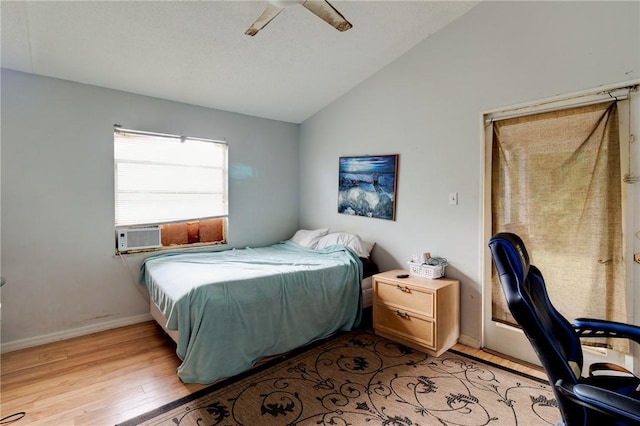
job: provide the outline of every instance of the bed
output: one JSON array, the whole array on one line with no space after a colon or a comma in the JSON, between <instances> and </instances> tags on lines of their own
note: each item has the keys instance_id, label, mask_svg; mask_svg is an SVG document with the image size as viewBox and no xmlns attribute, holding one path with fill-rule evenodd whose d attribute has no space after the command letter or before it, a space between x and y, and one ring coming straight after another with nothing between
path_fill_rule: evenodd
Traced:
<instances>
[{"instance_id":1,"label":"bed","mask_svg":"<svg viewBox=\"0 0 640 426\"><path fill-rule=\"evenodd\" d=\"M177 374L184 383L211 383L221 378L235 375L248 369L263 357L284 353L342 330L347 331L358 325L361 318L363 271L368 259L359 257L358 253L345 245L331 244L321 247L301 244L293 238L268 247L164 254L148 258L142 263L141 282L149 290L151 314L177 343L176 353L182 361Z\"/></svg>"}]
</instances>

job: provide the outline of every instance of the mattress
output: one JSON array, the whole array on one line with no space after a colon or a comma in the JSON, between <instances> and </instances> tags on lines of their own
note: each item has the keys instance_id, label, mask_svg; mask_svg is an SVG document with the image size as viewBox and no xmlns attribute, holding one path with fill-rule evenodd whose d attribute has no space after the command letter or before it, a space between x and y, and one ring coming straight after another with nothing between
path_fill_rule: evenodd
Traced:
<instances>
[{"instance_id":1,"label":"mattress","mask_svg":"<svg viewBox=\"0 0 640 426\"><path fill-rule=\"evenodd\" d=\"M178 341L178 331L167 328L167 319L153 301L154 300L150 300L150 314L154 319L163 329L172 340L177 343ZM363 279L361 283L362 297L362 309L372 307L373 302L373 298L372 277L370 276Z\"/></svg>"},{"instance_id":2,"label":"mattress","mask_svg":"<svg viewBox=\"0 0 640 426\"><path fill-rule=\"evenodd\" d=\"M372 280L372 276L364 278L361 285L362 293L362 307L365 308L371 307L373 303L373 295Z\"/></svg>"},{"instance_id":3,"label":"mattress","mask_svg":"<svg viewBox=\"0 0 640 426\"><path fill-rule=\"evenodd\" d=\"M348 331L360 322L362 264L353 251L341 246L333 246L318 251L299 246L291 242L282 242L271 247L237 249L220 252L205 252L161 255L146 259L142 268L142 284L146 285L153 303L152 314L177 342L176 352L183 362L178 369L178 375L185 382L210 383L220 378L235 375L249 368L262 357L283 353L341 330Z\"/></svg>"},{"instance_id":4,"label":"mattress","mask_svg":"<svg viewBox=\"0 0 640 426\"><path fill-rule=\"evenodd\" d=\"M367 308L372 306L373 302L372 275L377 274L379 271L378 265L369 258L360 257L360 261L362 262L363 266L363 279L361 283L362 299L362 307Z\"/></svg>"}]
</instances>

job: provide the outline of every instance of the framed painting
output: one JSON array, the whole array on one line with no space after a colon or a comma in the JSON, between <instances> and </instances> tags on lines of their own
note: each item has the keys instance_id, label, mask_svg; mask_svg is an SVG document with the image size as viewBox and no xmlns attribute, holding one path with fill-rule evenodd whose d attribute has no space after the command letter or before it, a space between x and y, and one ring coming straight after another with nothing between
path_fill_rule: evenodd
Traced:
<instances>
[{"instance_id":1,"label":"framed painting","mask_svg":"<svg viewBox=\"0 0 640 426\"><path fill-rule=\"evenodd\" d=\"M396 194L398 163L398 154L393 155L345 157L339 157L339 179L338 212L344 214L355 215L390 220L395 220Z\"/></svg>"}]
</instances>

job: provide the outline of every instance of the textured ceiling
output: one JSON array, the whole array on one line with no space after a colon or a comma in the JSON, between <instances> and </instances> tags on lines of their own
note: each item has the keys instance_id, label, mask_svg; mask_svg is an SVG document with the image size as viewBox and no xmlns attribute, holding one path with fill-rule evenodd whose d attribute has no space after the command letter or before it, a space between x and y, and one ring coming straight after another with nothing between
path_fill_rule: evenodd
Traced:
<instances>
[{"instance_id":1,"label":"textured ceiling","mask_svg":"<svg viewBox=\"0 0 640 426\"><path fill-rule=\"evenodd\" d=\"M3 1L0 6L1 20L1 66L6 68L145 95L251 115L296 123L302 122L423 40L472 8L477 2L447 1L334 1L330 2L353 24L353 29L341 33L298 4L287 8L253 38L243 34L268 4L264 1Z\"/></svg>"}]
</instances>

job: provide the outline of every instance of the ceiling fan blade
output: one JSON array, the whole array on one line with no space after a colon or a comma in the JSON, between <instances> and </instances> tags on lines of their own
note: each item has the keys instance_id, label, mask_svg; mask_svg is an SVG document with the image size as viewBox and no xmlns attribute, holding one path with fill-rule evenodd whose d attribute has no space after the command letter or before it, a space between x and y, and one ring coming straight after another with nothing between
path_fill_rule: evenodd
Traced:
<instances>
[{"instance_id":1,"label":"ceiling fan blade","mask_svg":"<svg viewBox=\"0 0 640 426\"><path fill-rule=\"evenodd\" d=\"M268 4L268 5L262 13L256 20L245 32L246 35L253 36L259 32L262 29L278 15L283 9L272 4Z\"/></svg>"},{"instance_id":2,"label":"ceiling fan blade","mask_svg":"<svg viewBox=\"0 0 640 426\"><path fill-rule=\"evenodd\" d=\"M345 31L352 28L352 24L347 21L344 16L327 1L325 0L317 1L319 0L307 0L302 3L303 6L322 19L340 31Z\"/></svg>"}]
</instances>

